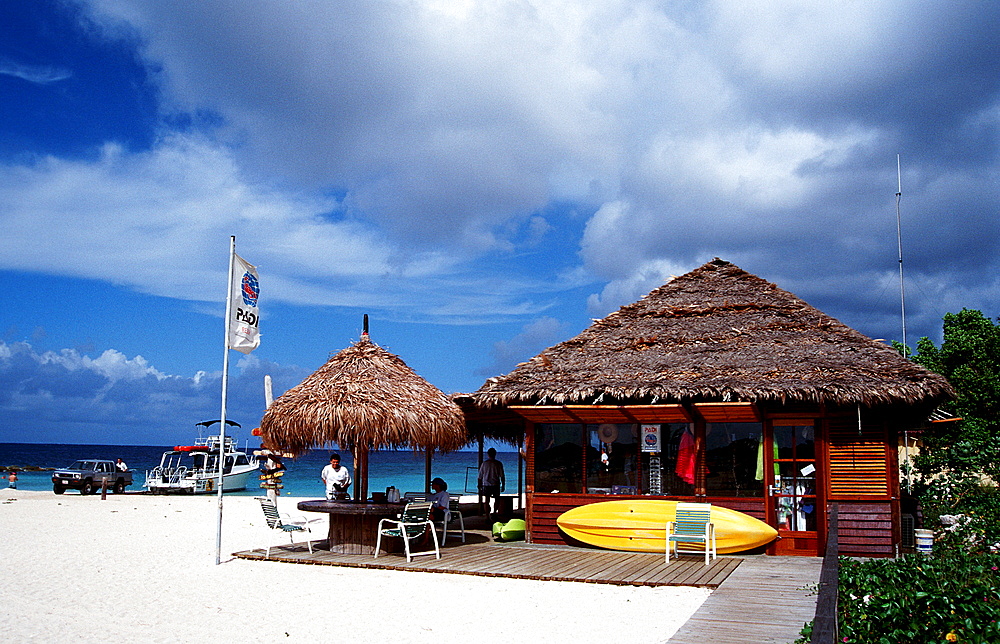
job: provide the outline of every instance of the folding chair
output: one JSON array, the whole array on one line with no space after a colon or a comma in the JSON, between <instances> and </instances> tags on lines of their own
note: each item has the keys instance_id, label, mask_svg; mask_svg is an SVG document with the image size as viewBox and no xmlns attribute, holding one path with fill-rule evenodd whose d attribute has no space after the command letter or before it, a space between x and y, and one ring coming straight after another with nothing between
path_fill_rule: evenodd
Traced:
<instances>
[{"instance_id":1,"label":"folding chair","mask_svg":"<svg viewBox=\"0 0 1000 644\"><path fill-rule=\"evenodd\" d=\"M267 522L268 527L272 530L278 531L279 530L289 535L290 541L294 545L294 540L293 533L298 532L312 532L305 517L298 517L302 520L294 520L289 514L279 513L275 502L265 497L255 497L259 501ZM311 540L307 538L306 541L310 554L312 554ZM268 545L265 557L269 559L269 553L272 546Z\"/></svg>"}]
</instances>

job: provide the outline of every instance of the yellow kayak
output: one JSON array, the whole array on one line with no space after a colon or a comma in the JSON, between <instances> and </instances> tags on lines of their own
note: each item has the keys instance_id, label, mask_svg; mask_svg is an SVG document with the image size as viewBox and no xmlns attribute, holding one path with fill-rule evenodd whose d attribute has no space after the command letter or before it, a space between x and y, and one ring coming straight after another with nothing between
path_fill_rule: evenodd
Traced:
<instances>
[{"instance_id":1,"label":"yellow kayak","mask_svg":"<svg viewBox=\"0 0 1000 644\"><path fill-rule=\"evenodd\" d=\"M586 544L614 550L646 552L665 552L665 522L674 520L677 501L635 499L601 502L575 507L556 518L558 527L569 536ZM777 537L777 531L762 521L741 512L713 505L710 516L715 528L718 553L733 553L759 547L767 544Z\"/></svg>"}]
</instances>

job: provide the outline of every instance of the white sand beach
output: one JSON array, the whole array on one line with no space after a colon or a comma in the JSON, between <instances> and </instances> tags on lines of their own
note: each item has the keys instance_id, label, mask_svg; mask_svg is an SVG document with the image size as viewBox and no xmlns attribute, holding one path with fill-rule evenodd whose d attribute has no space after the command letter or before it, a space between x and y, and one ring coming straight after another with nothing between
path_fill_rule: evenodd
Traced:
<instances>
[{"instance_id":1,"label":"white sand beach","mask_svg":"<svg viewBox=\"0 0 1000 644\"><path fill-rule=\"evenodd\" d=\"M318 641L397 642L608 642L624 637L633 642L665 642L709 596L708 590L693 588L642 588L563 582L545 582L445 574L369 570L234 559L231 552L266 545L271 537L253 497L225 497L221 565L215 565L217 501L215 497L156 497L144 495L88 495L0 489L0 542L4 547L0 566L0 631L6 641L141 642L314 642ZM313 539L325 538L326 516L313 522ZM295 513L296 498L281 498L281 510Z\"/></svg>"}]
</instances>

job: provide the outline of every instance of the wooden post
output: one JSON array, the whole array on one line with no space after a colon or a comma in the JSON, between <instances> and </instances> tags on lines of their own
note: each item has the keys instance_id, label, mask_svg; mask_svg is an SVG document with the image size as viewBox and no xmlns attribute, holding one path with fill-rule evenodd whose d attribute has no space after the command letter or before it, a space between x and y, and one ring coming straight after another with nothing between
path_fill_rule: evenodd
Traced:
<instances>
[{"instance_id":1,"label":"wooden post","mask_svg":"<svg viewBox=\"0 0 1000 644\"><path fill-rule=\"evenodd\" d=\"M369 456L367 447L364 447L356 445L352 450L354 454L354 462L355 466L354 477L355 500L364 501L368 499L368 464Z\"/></svg>"},{"instance_id":2,"label":"wooden post","mask_svg":"<svg viewBox=\"0 0 1000 644\"><path fill-rule=\"evenodd\" d=\"M480 435L478 443L478 467L481 467L484 460L483 454L484 454L484 437ZM478 484L478 468L477 471L477 487L479 514L481 516L485 514L484 505L484 498Z\"/></svg>"},{"instance_id":3,"label":"wooden post","mask_svg":"<svg viewBox=\"0 0 1000 644\"><path fill-rule=\"evenodd\" d=\"M433 448L429 448L425 450L425 487L424 492L428 494L431 492L430 482L432 471L432 462Z\"/></svg>"}]
</instances>

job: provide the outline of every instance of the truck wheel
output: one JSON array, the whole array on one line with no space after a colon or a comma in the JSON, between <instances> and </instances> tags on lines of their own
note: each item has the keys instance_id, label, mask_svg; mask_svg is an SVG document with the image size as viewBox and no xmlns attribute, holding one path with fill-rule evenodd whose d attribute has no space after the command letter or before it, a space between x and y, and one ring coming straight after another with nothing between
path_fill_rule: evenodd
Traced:
<instances>
[{"instance_id":1,"label":"truck wheel","mask_svg":"<svg viewBox=\"0 0 1000 644\"><path fill-rule=\"evenodd\" d=\"M113 494L123 494L125 491L125 484L124 480L118 479L114 485L113 490Z\"/></svg>"},{"instance_id":2,"label":"truck wheel","mask_svg":"<svg viewBox=\"0 0 1000 644\"><path fill-rule=\"evenodd\" d=\"M65 487L60 485L53 485L53 490L55 494L60 495L64 493L65 489Z\"/></svg>"},{"instance_id":3,"label":"truck wheel","mask_svg":"<svg viewBox=\"0 0 1000 644\"><path fill-rule=\"evenodd\" d=\"M81 485L80 490L81 495L89 495L93 493L93 487L92 482L88 480Z\"/></svg>"}]
</instances>

